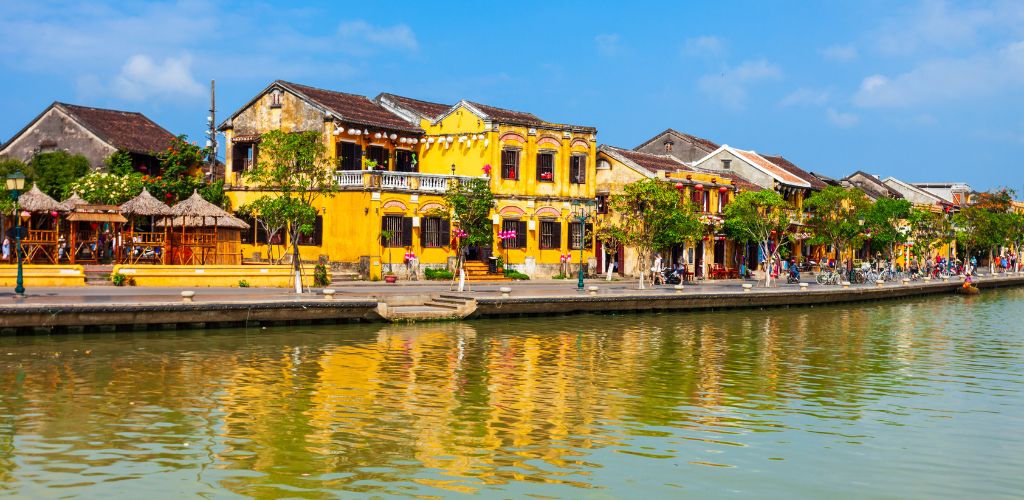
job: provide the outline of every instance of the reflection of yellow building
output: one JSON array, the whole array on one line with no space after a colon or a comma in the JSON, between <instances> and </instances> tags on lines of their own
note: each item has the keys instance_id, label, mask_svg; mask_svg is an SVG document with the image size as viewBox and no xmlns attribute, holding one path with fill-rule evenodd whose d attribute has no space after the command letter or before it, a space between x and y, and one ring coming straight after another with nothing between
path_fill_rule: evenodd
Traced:
<instances>
[{"instance_id":1,"label":"reflection of yellow building","mask_svg":"<svg viewBox=\"0 0 1024 500\"><path fill-rule=\"evenodd\" d=\"M246 190L243 173L259 160L259 135L271 130L322 132L335 168L335 181L340 191L321 198L315 233L299 242L301 259L311 260L324 256L338 267L377 277L389 261L400 266L407 252L414 253L421 266L444 267L454 255L447 212L442 199L450 183L489 176L490 187L497 200L493 218L496 246L475 252L481 260L496 253L529 275L550 275L558 273L560 254L583 247L585 260L593 256L593 237L570 217L571 202L595 197L596 128L549 123L529 114L463 101L450 106L383 94L374 99L279 81L272 83L221 125L228 143L227 165L228 193L235 207L261 196L259 192ZM243 258L266 253L267 237L255 223L252 233L243 238ZM497 232L515 229L517 236L498 245ZM272 240L275 255L285 253L280 245L287 244L287 235ZM391 233L381 251L381 230Z\"/></svg>"}]
</instances>

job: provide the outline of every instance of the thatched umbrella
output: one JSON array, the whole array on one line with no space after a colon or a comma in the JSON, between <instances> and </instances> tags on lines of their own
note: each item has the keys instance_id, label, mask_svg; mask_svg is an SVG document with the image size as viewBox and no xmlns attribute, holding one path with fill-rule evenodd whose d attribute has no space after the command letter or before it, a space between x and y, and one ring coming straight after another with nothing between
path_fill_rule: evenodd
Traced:
<instances>
[{"instance_id":1,"label":"thatched umbrella","mask_svg":"<svg viewBox=\"0 0 1024 500\"><path fill-rule=\"evenodd\" d=\"M173 215L172 209L167 205L150 194L145 187L140 194L122 204L120 207L121 213L132 218L131 230L132 235L135 231L135 217L139 216L144 217L149 217L152 226L154 217L165 217ZM167 239L167 227L164 225L163 248L163 259L165 264L168 256L166 245Z\"/></svg>"},{"instance_id":2,"label":"thatched umbrella","mask_svg":"<svg viewBox=\"0 0 1024 500\"><path fill-rule=\"evenodd\" d=\"M63 212L69 211L69 207L55 200L40 190L36 184L30 190L20 195L18 199L18 204L22 210L35 213L39 213L56 211Z\"/></svg>"},{"instance_id":3,"label":"thatched umbrella","mask_svg":"<svg viewBox=\"0 0 1024 500\"><path fill-rule=\"evenodd\" d=\"M56 212L68 212L70 208L55 200L40 190L36 184L30 190L20 195L18 199L18 204L21 210L31 213L57 214ZM57 249L59 237L59 228L56 220L53 221L55 229L51 231L43 231L35 234L31 232L33 224L30 217L28 227L30 236L22 243L27 245L31 248L24 251L31 257L35 252L35 248L44 249L43 253L48 256L51 263L57 263ZM22 214L16 214L19 218Z\"/></svg>"},{"instance_id":4,"label":"thatched umbrella","mask_svg":"<svg viewBox=\"0 0 1024 500\"><path fill-rule=\"evenodd\" d=\"M212 220L215 235L217 231L219 219L233 217L229 213L202 198L196 189L191 197L178 203L172 207L172 213L176 220L180 219L182 239L183 242L185 240L185 227L209 227L208 221Z\"/></svg>"},{"instance_id":5,"label":"thatched umbrella","mask_svg":"<svg viewBox=\"0 0 1024 500\"><path fill-rule=\"evenodd\" d=\"M73 193L70 197L66 199L61 203L70 210L73 210L75 207L88 204L88 202L80 197L79 197L77 193Z\"/></svg>"}]
</instances>

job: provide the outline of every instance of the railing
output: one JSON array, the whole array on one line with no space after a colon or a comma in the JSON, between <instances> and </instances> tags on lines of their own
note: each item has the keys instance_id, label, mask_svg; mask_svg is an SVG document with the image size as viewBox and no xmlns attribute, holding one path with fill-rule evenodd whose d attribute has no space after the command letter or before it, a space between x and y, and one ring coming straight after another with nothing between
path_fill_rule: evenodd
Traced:
<instances>
[{"instance_id":1,"label":"railing","mask_svg":"<svg viewBox=\"0 0 1024 500\"><path fill-rule=\"evenodd\" d=\"M413 172L371 171L349 171L339 170L334 173L335 182L338 187L347 188L354 188L371 187L386 190L417 191L423 192L440 193L447 191L450 181L456 179L464 181L474 179L473 177L418 173Z\"/></svg>"},{"instance_id":2,"label":"railing","mask_svg":"<svg viewBox=\"0 0 1024 500\"><path fill-rule=\"evenodd\" d=\"M340 171L335 171L334 176L336 184L340 187L350 187L354 186L361 187L364 185L363 180L364 171L350 171L338 170Z\"/></svg>"},{"instance_id":3,"label":"railing","mask_svg":"<svg viewBox=\"0 0 1024 500\"><path fill-rule=\"evenodd\" d=\"M380 187L383 189L409 189L410 187L409 177L405 174L382 171L377 175L380 175Z\"/></svg>"}]
</instances>

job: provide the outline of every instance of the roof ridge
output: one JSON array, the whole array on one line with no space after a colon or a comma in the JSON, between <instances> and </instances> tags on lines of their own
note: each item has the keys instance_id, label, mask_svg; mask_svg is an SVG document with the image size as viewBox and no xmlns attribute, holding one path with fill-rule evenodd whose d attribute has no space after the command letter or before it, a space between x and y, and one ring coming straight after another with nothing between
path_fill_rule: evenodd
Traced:
<instances>
[{"instance_id":1,"label":"roof ridge","mask_svg":"<svg viewBox=\"0 0 1024 500\"><path fill-rule=\"evenodd\" d=\"M391 93L387 92L382 92L377 96L384 96L395 97L409 100L421 103L434 105L441 106L451 107L453 105L431 101L424 100Z\"/></svg>"},{"instance_id":2,"label":"roof ridge","mask_svg":"<svg viewBox=\"0 0 1024 500\"><path fill-rule=\"evenodd\" d=\"M140 112L136 111L129 111L117 109L109 108L103 108L63 102L61 101L54 101L53 105L54 104L66 107L109 112L113 112L138 115L145 117L145 115Z\"/></svg>"},{"instance_id":3,"label":"roof ridge","mask_svg":"<svg viewBox=\"0 0 1024 500\"><path fill-rule=\"evenodd\" d=\"M541 121L544 121L532 112L515 110L478 102L476 101L466 100L466 102L478 106L482 106L504 111L515 113L526 114L530 115L536 118Z\"/></svg>"},{"instance_id":4,"label":"roof ridge","mask_svg":"<svg viewBox=\"0 0 1024 500\"><path fill-rule=\"evenodd\" d=\"M275 81L280 84L287 85L306 88L318 91L350 96L355 97L360 97L368 100L375 103L372 99L365 95L339 91L318 87L281 80Z\"/></svg>"}]
</instances>

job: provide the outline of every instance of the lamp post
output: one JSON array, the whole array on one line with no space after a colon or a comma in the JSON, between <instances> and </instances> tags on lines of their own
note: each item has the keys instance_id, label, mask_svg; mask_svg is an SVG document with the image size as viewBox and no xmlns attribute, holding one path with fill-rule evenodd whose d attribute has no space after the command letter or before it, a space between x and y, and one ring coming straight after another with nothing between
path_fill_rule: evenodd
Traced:
<instances>
[{"instance_id":1,"label":"lamp post","mask_svg":"<svg viewBox=\"0 0 1024 500\"><path fill-rule=\"evenodd\" d=\"M597 204L592 200L588 200L582 201L575 198L572 202L572 217L578 221L579 225L579 244L580 256L577 287L578 291L583 291L584 287L584 282L583 259L586 239L587 237L585 224L586 220L592 216L593 209Z\"/></svg>"},{"instance_id":2,"label":"lamp post","mask_svg":"<svg viewBox=\"0 0 1024 500\"><path fill-rule=\"evenodd\" d=\"M19 214L20 208L18 201L25 184L25 176L19 170L11 174L6 177L6 187L10 192L15 204L15 209L14 213L16 225L15 228L15 240L16 238L15 250L17 261L17 273L15 293L18 296L24 297L23 271L21 241L21 227Z\"/></svg>"}]
</instances>

